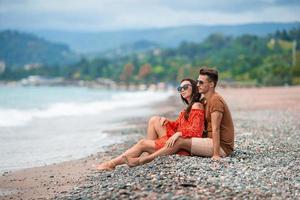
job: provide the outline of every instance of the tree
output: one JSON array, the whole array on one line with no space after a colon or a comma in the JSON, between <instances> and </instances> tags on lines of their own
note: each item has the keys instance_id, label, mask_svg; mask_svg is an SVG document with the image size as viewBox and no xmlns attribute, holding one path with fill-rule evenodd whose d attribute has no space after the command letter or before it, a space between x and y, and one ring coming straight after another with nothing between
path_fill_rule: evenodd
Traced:
<instances>
[{"instance_id":1,"label":"tree","mask_svg":"<svg viewBox=\"0 0 300 200\"><path fill-rule=\"evenodd\" d=\"M134 68L133 64L129 63L125 64L127 65L124 65L123 71L120 77L120 80L125 81L127 83L129 83L129 81L131 78L133 74L132 75Z\"/></svg>"},{"instance_id":2,"label":"tree","mask_svg":"<svg viewBox=\"0 0 300 200\"><path fill-rule=\"evenodd\" d=\"M146 63L147 64L143 64L140 69L138 75L138 80L141 80L145 78L147 79L151 73L152 71L152 66L150 64Z\"/></svg>"}]
</instances>

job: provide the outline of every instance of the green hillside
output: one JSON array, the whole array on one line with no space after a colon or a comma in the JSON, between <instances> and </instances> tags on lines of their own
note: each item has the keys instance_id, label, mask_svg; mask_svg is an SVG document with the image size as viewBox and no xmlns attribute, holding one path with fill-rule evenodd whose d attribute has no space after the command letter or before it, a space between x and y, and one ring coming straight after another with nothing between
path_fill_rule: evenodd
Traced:
<instances>
[{"instance_id":1,"label":"green hillside","mask_svg":"<svg viewBox=\"0 0 300 200\"><path fill-rule=\"evenodd\" d=\"M22 33L15 31L2 31L0 34L0 60L5 63L6 67L11 68L18 68L26 66L24 65L31 66L50 65L74 62L78 59L76 55L70 51L69 47L63 44L53 43L47 41L30 34Z\"/></svg>"},{"instance_id":2,"label":"green hillside","mask_svg":"<svg viewBox=\"0 0 300 200\"><path fill-rule=\"evenodd\" d=\"M5 80L25 77L29 74L35 74L51 76L62 76L68 79L83 80L93 80L100 77L112 79L120 83L154 83L159 81L163 81L171 83L176 83L184 77L191 77L196 78L198 71L201 66L212 66L217 68L220 72L222 80L231 83L236 83L250 85L291 85L300 84L300 64L299 60L300 40L300 28L296 28L288 31L278 31L267 36L261 37L253 35L244 35L235 37L216 33L212 34L203 41L199 43L191 42L183 42L176 48L155 48L148 51L129 54L124 56L104 57L99 57L92 60L83 59L79 62L75 64L67 66L54 66L26 71L11 71L0 75L0 78ZM293 48L294 44L298 44Z\"/></svg>"}]
</instances>

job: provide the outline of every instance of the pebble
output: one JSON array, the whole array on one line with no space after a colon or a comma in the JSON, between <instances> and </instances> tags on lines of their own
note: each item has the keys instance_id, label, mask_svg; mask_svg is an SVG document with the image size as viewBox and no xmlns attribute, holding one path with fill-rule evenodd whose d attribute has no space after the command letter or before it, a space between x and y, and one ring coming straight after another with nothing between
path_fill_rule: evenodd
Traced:
<instances>
[{"instance_id":1,"label":"pebble","mask_svg":"<svg viewBox=\"0 0 300 200\"><path fill-rule=\"evenodd\" d=\"M262 110L249 113L241 111L235 113L234 117L236 132L235 151L228 157L223 159L219 162L215 162L208 158L173 155L160 157L145 165L132 168L125 166L119 166L112 172L97 172L88 176L84 187L73 188L71 192L58 194L57 199L300 199L300 125L297 121L300 117L290 113L282 111L268 111ZM115 149L113 157L118 155L137 141L126 142L123 148Z\"/></svg>"}]
</instances>

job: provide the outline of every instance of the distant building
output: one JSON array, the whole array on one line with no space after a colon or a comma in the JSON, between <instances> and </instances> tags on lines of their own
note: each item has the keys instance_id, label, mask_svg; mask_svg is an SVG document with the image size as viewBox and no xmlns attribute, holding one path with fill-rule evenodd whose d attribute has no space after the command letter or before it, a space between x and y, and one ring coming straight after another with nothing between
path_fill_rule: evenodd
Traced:
<instances>
[{"instance_id":1,"label":"distant building","mask_svg":"<svg viewBox=\"0 0 300 200\"><path fill-rule=\"evenodd\" d=\"M36 85L34 86L43 85L58 85L63 84L64 80L64 78L60 77L53 78L49 78L36 75L33 75L21 80L21 84L24 85Z\"/></svg>"},{"instance_id":2,"label":"distant building","mask_svg":"<svg viewBox=\"0 0 300 200\"><path fill-rule=\"evenodd\" d=\"M24 66L25 71L26 70L30 70L39 68L43 65L39 63L30 63L25 65Z\"/></svg>"},{"instance_id":3,"label":"distant building","mask_svg":"<svg viewBox=\"0 0 300 200\"><path fill-rule=\"evenodd\" d=\"M0 74L4 73L5 72L5 68L6 66L4 61L0 61Z\"/></svg>"},{"instance_id":4,"label":"distant building","mask_svg":"<svg viewBox=\"0 0 300 200\"><path fill-rule=\"evenodd\" d=\"M161 50L158 48L157 48L153 50L153 55L158 56L161 54Z\"/></svg>"},{"instance_id":5,"label":"distant building","mask_svg":"<svg viewBox=\"0 0 300 200\"><path fill-rule=\"evenodd\" d=\"M105 78L97 78L96 81L97 84L104 87L109 88L116 88L117 85L116 84L113 80Z\"/></svg>"}]
</instances>

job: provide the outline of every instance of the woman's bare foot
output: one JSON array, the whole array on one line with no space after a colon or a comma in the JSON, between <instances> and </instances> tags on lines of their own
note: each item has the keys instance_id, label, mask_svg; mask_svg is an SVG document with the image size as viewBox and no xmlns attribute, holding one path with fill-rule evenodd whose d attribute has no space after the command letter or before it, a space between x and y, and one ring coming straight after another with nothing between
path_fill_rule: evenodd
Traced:
<instances>
[{"instance_id":1,"label":"woman's bare foot","mask_svg":"<svg viewBox=\"0 0 300 200\"><path fill-rule=\"evenodd\" d=\"M130 167L134 167L140 165L139 158L130 158L126 156L122 156L126 164Z\"/></svg>"},{"instance_id":2,"label":"woman's bare foot","mask_svg":"<svg viewBox=\"0 0 300 200\"><path fill-rule=\"evenodd\" d=\"M97 171L98 170L105 171L110 171L114 170L116 165L115 164L113 161L108 161L103 163L102 163L96 166Z\"/></svg>"}]
</instances>

